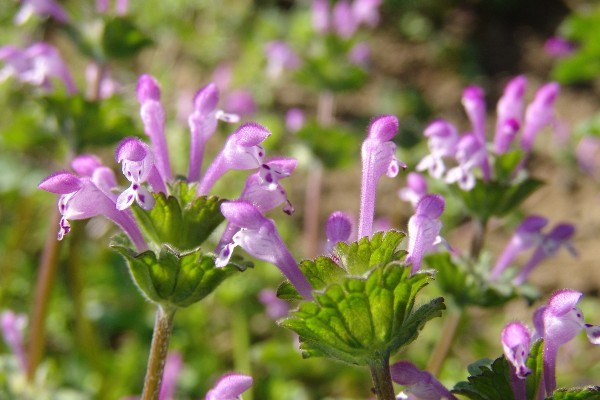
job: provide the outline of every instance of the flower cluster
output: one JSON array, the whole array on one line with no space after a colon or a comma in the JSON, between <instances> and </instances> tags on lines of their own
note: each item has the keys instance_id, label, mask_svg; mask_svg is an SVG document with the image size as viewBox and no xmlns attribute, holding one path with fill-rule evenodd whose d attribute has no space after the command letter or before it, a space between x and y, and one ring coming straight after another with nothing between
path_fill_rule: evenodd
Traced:
<instances>
[{"instance_id":1,"label":"flower cluster","mask_svg":"<svg viewBox=\"0 0 600 400\"><path fill-rule=\"evenodd\" d=\"M137 92L144 131L150 140L150 146L140 139L132 137L123 139L116 148L115 159L121 164L123 174L129 183L129 187L119 193L117 180L112 171L93 155L83 155L75 158L71 165L73 171L62 171L51 175L40 183L39 188L60 195L58 203L61 216L58 238L62 239L70 230L69 220L86 219L99 215L103 215L118 225L129 238L139 253L161 247L162 243L151 244L152 240L145 236L130 207L136 202L142 210L153 210L157 194L171 195L176 182L173 177L165 131L165 112L160 100L161 92L156 80L148 75L142 75L138 81ZM292 213L293 209L279 180L290 175L296 164L296 160L285 158L273 158L265 161L265 151L261 144L271 133L264 127L255 123L244 123L230 135L223 148L202 175L200 170L206 141L216 132L218 120L234 123L240 119L237 115L227 113L217 108L218 92L214 84L209 84L198 91L194 100L194 108L188 119L191 133L190 159L187 183L195 186L196 196L200 197L209 195L215 183L230 170L254 170L247 180L239 201L257 210L259 221L264 212L283 204L285 213ZM231 226L226 229L217 251L223 253L231 250L230 239L241 240L242 234L234 235L236 231ZM279 264L285 274L300 274L294 265L287 268ZM306 295L310 293L307 282L294 280ZM216 261L219 267L227 264L223 255Z\"/></svg>"},{"instance_id":2,"label":"flower cluster","mask_svg":"<svg viewBox=\"0 0 600 400\"><path fill-rule=\"evenodd\" d=\"M522 268L520 273L514 278L513 283L519 285L524 283L535 267L545 259L555 255L561 246L565 246L573 255L578 255L572 244L571 239L576 231L572 224L562 223L555 225L549 233L541 233L548 223L548 219L540 216L534 215L525 218L516 229L512 237L497 261L490 275L490 279L494 280L498 279L520 253L524 252L530 249L535 248L532 255Z\"/></svg>"},{"instance_id":3,"label":"flower cluster","mask_svg":"<svg viewBox=\"0 0 600 400\"><path fill-rule=\"evenodd\" d=\"M49 92L54 90L53 80L56 79L63 83L68 93L72 95L77 92L76 86L66 65L62 59L57 49L52 45L42 42L37 42L23 49L10 45L0 47L0 61L4 62L4 66L0 71L0 83L10 78L12 78L27 84L40 87L46 91Z\"/></svg>"},{"instance_id":4,"label":"flower cluster","mask_svg":"<svg viewBox=\"0 0 600 400\"><path fill-rule=\"evenodd\" d=\"M441 119L434 121L426 128L424 133L428 140L429 153L415 168L420 171L428 171L431 176L438 179L443 178L448 184L457 183L462 190L471 190L475 185L478 170L481 179L486 182L493 179L492 160L490 152L497 157L507 153L516 141L517 135L521 132L519 147L526 155L531 151L535 138L541 130L548 126L557 127L557 121L554 112L554 106L559 90L559 85L553 82L545 84L537 92L533 101L525 109L524 98L527 82L525 77L519 76L510 81L505 88L503 95L497 103L497 118L493 143L489 145L486 140L486 107L483 90L476 86L469 86L463 91L462 102L471 124L472 130L460 136L457 128L448 121ZM453 167L447 168L445 163L449 160L454 163ZM515 169L513 176L519 171Z\"/></svg>"},{"instance_id":5,"label":"flower cluster","mask_svg":"<svg viewBox=\"0 0 600 400\"><path fill-rule=\"evenodd\" d=\"M519 322L509 323L502 332L502 343L506 358L512 366L513 370L512 385L514 391L524 393L524 380L531 371L525 364L530 351L530 347L534 338L544 339L543 357L543 379L540 383L544 385L537 390L542 394L551 395L556 388L556 360L559 347L576 337L584 329L591 344L600 344L600 326L592 325L585 323L583 313L577 305L583 294L572 289L563 289L553 294L546 305L541 306L534 314L535 333L531 332L526 326Z\"/></svg>"}]
</instances>

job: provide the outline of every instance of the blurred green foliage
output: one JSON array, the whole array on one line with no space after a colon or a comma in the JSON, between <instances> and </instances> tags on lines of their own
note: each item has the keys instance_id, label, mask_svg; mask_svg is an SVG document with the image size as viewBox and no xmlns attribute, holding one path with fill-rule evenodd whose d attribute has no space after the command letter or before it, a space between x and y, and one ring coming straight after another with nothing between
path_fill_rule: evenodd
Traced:
<instances>
[{"instance_id":1,"label":"blurred green foliage","mask_svg":"<svg viewBox=\"0 0 600 400\"><path fill-rule=\"evenodd\" d=\"M227 65L232 69L228 85L221 90L222 103L234 89L249 89L258 105L258 112L250 117L274 131L266 146L271 155L288 155L288 149L303 148L330 170L352 171L360 157L360 146L369 117L379 113L398 114L402 122L398 142L414 161L424 153L421 130L440 106L438 95L423 92L423 88L441 84L418 62L397 70L380 55L390 53L383 39L423 46L406 49L426 52L422 58L459 82L485 72L475 40L479 31L466 29L479 15L481 2L389 0L382 5L382 24L375 30L362 29L350 41L314 33L308 2L294 1L206 0L132 1L128 15L97 14L92 1L60 1L74 21L65 27L52 20L35 18L18 28L11 20L21 4L13 0L0 4L0 43L21 46L43 40L54 43L65 59L80 91L70 98L60 86L51 94L8 79L0 83L0 308L30 314L44 244L53 241L57 227L51 224L56 197L36 189L41 179L53 171L67 168L74 155L94 151L114 170L114 145L125 136L143 136L134 86L140 73L152 73L162 84L171 156L183 172L187 153L186 121L176 121L179 100L211 80L216 67ZM140 394L153 324L153 310L131 280L123 257L107 248L114 229L101 220L74 222L72 233L59 245L58 274L49 299L44 359L29 397L37 399L114 399ZM245 399L365 399L372 395L370 378L362 369L325 359L302 359L295 337L269 318L257 297L263 288L276 288L283 280L278 270L259 261L253 270L232 276L199 304L178 311L170 349L182 353L185 365L177 384L177 399L200 399L222 373L232 370L253 374L255 385ZM563 26L565 37L581 42L579 52L557 64L556 78L569 82L593 78L598 75L600 14L597 9L591 14L572 15ZM309 205L301 205L309 162L300 166L295 183L286 185L300 214L287 219L272 213L297 260L305 258L301 235L303 214ZM274 81L266 76L264 44L273 40L284 40L302 56L302 66ZM500 352L496 335L507 317L497 312L480 318L490 323L481 332L464 328L470 343L464 351L477 358ZM7 345L0 342L0 399L23 398L24 380ZM412 347L400 353L423 366L439 337L440 323L434 320ZM120 84L114 95L99 100L97 83L86 80L85 68L94 61ZM317 121L318 96L329 91L343 105L330 125ZM373 62L366 69L347 62L346 53L360 40L375 46ZM465 355L452 355L440 377L449 385L466 377ZM286 131L283 115L293 105L306 112L308 122L294 135ZM224 198L234 198L239 192L245 175L233 173L217 185ZM503 302L502 293L490 296L467 285L466 295L472 303ZM209 141L208 152L214 155L232 126L225 126ZM519 2L494 2L481 12L518 10ZM333 192L358 201L358 175L355 187ZM464 278L449 262L446 277ZM578 364L573 367L575 378L589 372ZM469 326L480 326L479 317L466 321ZM519 191L510 201L520 201L526 196ZM206 240L213 246L218 238L213 235ZM501 188L493 188L499 195L509 195ZM394 54L399 64L407 55ZM395 220L405 220L407 215L394 215ZM600 376L597 368L589 374Z\"/></svg>"}]
</instances>

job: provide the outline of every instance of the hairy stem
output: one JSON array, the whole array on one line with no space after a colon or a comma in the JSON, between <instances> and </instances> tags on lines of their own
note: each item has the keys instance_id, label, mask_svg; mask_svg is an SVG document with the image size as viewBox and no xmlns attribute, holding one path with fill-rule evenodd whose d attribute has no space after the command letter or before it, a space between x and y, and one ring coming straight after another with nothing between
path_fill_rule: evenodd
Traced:
<instances>
[{"instance_id":1,"label":"hairy stem","mask_svg":"<svg viewBox=\"0 0 600 400\"><path fill-rule=\"evenodd\" d=\"M175 308L169 308L158 305L157 310L155 324L147 367L143 391L141 400L157 400L159 396L163 377L165 363L168 351L169 343L173 326L173 320L175 312Z\"/></svg>"},{"instance_id":2,"label":"hairy stem","mask_svg":"<svg viewBox=\"0 0 600 400\"><path fill-rule=\"evenodd\" d=\"M305 198L304 223L304 236L305 256L308 258L315 258L320 252L318 247L319 241L319 207L321 195L323 168L320 162L315 160L309 170L308 173Z\"/></svg>"},{"instance_id":3,"label":"hairy stem","mask_svg":"<svg viewBox=\"0 0 600 400\"><path fill-rule=\"evenodd\" d=\"M463 312L463 308L458 308L453 312L449 312L445 321L440 338L431 354L430 358L427 365L427 370L435 376L438 376L449 353L458 329Z\"/></svg>"},{"instance_id":4,"label":"hairy stem","mask_svg":"<svg viewBox=\"0 0 600 400\"><path fill-rule=\"evenodd\" d=\"M45 323L51 291L55 281L58 267L58 258L62 242L58 241L56 237L56 231L60 218L58 211L53 211L50 218L48 234L40 260L39 269L36 285L34 302L31 317L31 324L27 363L27 379L30 383L34 381L36 371L42 357L46 334Z\"/></svg>"},{"instance_id":5,"label":"hairy stem","mask_svg":"<svg viewBox=\"0 0 600 400\"><path fill-rule=\"evenodd\" d=\"M386 355L370 364L369 365L373 381L373 391L376 395L378 400L395 400L395 395L391 377L389 362L389 356Z\"/></svg>"}]
</instances>

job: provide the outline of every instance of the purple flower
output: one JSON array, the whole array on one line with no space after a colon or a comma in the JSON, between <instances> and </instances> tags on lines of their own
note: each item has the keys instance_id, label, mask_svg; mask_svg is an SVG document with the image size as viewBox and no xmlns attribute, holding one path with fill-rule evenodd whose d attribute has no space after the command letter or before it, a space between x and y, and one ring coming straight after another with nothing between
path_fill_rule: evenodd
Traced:
<instances>
[{"instance_id":1,"label":"purple flower","mask_svg":"<svg viewBox=\"0 0 600 400\"><path fill-rule=\"evenodd\" d=\"M379 22L380 17L379 14L379 7L381 6L382 0L354 0L352 4L352 13L355 19L357 24L365 24L373 29Z\"/></svg>"},{"instance_id":2,"label":"purple flower","mask_svg":"<svg viewBox=\"0 0 600 400\"><path fill-rule=\"evenodd\" d=\"M572 255L576 256L577 252L573 247L570 240L575 232L574 226L570 224L559 224L554 227L552 231L542 237L536 249L530 259L523 267L520 273L513 281L514 284L519 285L524 283L530 274L537 265L546 258L553 257L563 244L570 251Z\"/></svg>"},{"instance_id":3,"label":"purple flower","mask_svg":"<svg viewBox=\"0 0 600 400\"><path fill-rule=\"evenodd\" d=\"M331 254L334 246L339 242L347 242L352 234L352 223L350 217L341 211L336 211L329 216L326 222L326 236L327 238L326 253Z\"/></svg>"},{"instance_id":4,"label":"purple flower","mask_svg":"<svg viewBox=\"0 0 600 400\"><path fill-rule=\"evenodd\" d=\"M447 389L429 372L420 370L414 365L407 361L399 361L390 367L391 378L396 383L407 387L406 391L423 400L442 400L440 399L456 400L456 397Z\"/></svg>"},{"instance_id":5,"label":"purple flower","mask_svg":"<svg viewBox=\"0 0 600 400\"><path fill-rule=\"evenodd\" d=\"M501 340L505 356L508 362L514 367L510 369L510 380L515 399L526 399L526 392L525 379L532 371L527 367L526 362L529 355L532 338L529 329L520 322L512 322L505 326L501 335Z\"/></svg>"},{"instance_id":6,"label":"purple flower","mask_svg":"<svg viewBox=\"0 0 600 400\"><path fill-rule=\"evenodd\" d=\"M69 23L69 18L64 9L54 0L22 0L21 8L14 18L14 23L17 25L24 25L30 18L34 14L40 17L51 17L62 23Z\"/></svg>"},{"instance_id":7,"label":"purple flower","mask_svg":"<svg viewBox=\"0 0 600 400\"><path fill-rule=\"evenodd\" d=\"M71 163L71 168L80 176L90 178L93 183L108 197L115 202L118 196L113 191L113 189L117 188L117 182L113 170L103 165L99 158L97 156L90 154L83 154L74 158Z\"/></svg>"},{"instance_id":8,"label":"purple flower","mask_svg":"<svg viewBox=\"0 0 600 400\"><path fill-rule=\"evenodd\" d=\"M600 138L593 136L587 136L582 138L576 149L576 156L578 164L582 171L588 174L596 179L600 179Z\"/></svg>"},{"instance_id":9,"label":"purple flower","mask_svg":"<svg viewBox=\"0 0 600 400\"><path fill-rule=\"evenodd\" d=\"M27 323L27 317L24 315L16 314L11 311L5 311L0 314L0 329L5 342L16 358L23 373L25 373L27 366L27 361L23 341L24 330L25 330Z\"/></svg>"},{"instance_id":10,"label":"purple flower","mask_svg":"<svg viewBox=\"0 0 600 400\"><path fill-rule=\"evenodd\" d=\"M462 136L457 146L456 159L459 165L447 171L445 179L446 183L457 183L460 188L467 191L472 189L475 185L476 180L473 170L478 167L482 170L484 180L489 180L491 173L487 152L485 148L485 144L480 142L478 138L473 134L467 134Z\"/></svg>"},{"instance_id":11,"label":"purple flower","mask_svg":"<svg viewBox=\"0 0 600 400\"><path fill-rule=\"evenodd\" d=\"M298 108L292 108L287 111L285 121L287 130L293 133L297 132L304 126L305 118L304 112Z\"/></svg>"},{"instance_id":12,"label":"purple flower","mask_svg":"<svg viewBox=\"0 0 600 400\"><path fill-rule=\"evenodd\" d=\"M9 45L0 48L0 60L5 63L4 67L0 70L0 82L13 77L21 82L40 87L47 91L52 91L54 87L51 79L56 78L62 81L66 88L67 92L71 95L76 93L77 89L68 69L56 48L46 43L38 42L23 50L17 48Z\"/></svg>"},{"instance_id":13,"label":"purple flower","mask_svg":"<svg viewBox=\"0 0 600 400\"><path fill-rule=\"evenodd\" d=\"M463 90L462 102L469 119L473 128L473 133L474 135L480 143L485 144L486 140L485 129L486 107L483 89L477 86L469 86Z\"/></svg>"},{"instance_id":14,"label":"purple flower","mask_svg":"<svg viewBox=\"0 0 600 400\"><path fill-rule=\"evenodd\" d=\"M442 225L439 219L444 210L445 202L442 196L435 194L430 194L423 197L416 206L415 214L409 219L408 226L408 231L409 241L407 249L407 256L405 261L407 265L412 265L411 273L415 273L419 270L422 259L426 252L433 247L438 238Z\"/></svg>"},{"instance_id":15,"label":"purple flower","mask_svg":"<svg viewBox=\"0 0 600 400\"><path fill-rule=\"evenodd\" d=\"M362 173L361 202L358 235L359 239L366 236L371 236L374 214L377 184L382 175L386 174L390 177L394 177L398 174L400 166L406 168L405 164L396 159L395 155L396 149L396 145L391 141L397 132L399 123L397 117L390 115L383 115L373 119L368 129L368 135L362 146L361 152L362 160Z\"/></svg>"},{"instance_id":16,"label":"purple flower","mask_svg":"<svg viewBox=\"0 0 600 400\"><path fill-rule=\"evenodd\" d=\"M550 56L559 58L566 57L574 53L577 48L577 44L563 38L556 36L547 39L544 45L544 51Z\"/></svg>"},{"instance_id":17,"label":"purple flower","mask_svg":"<svg viewBox=\"0 0 600 400\"><path fill-rule=\"evenodd\" d=\"M317 33L323 34L328 32L329 28L329 0L312 0L311 12L312 20L313 27Z\"/></svg>"},{"instance_id":18,"label":"purple flower","mask_svg":"<svg viewBox=\"0 0 600 400\"><path fill-rule=\"evenodd\" d=\"M115 0L115 11L116 15L123 15L127 14L129 6L129 0ZM96 11L101 14L107 13L109 6L109 0L96 0Z\"/></svg>"},{"instance_id":19,"label":"purple flower","mask_svg":"<svg viewBox=\"0 0 600 400\"><path fill-rule=\"evenodd\" d=\"M249 389L252 385L253 381L252 377L246 375L234 373L227 373L222 376L215 384L211 390L207 394L205 400L238 400L243 392Z\"/></svg>"},{"instance_id":20,"label":"purple flower","mask_svg":"<svg viewBox=\"0 0 600 400\"><path fill-rule=\"evenodd\" d=\"M142 184L149 180L155 192L161 192L166 193L166 187L159 172L155 166L152 152L149 147L143 142L136 138L126 138L121 141L117 148L115 155L116 161L122 164L122 170L123 174L131 184L129 188L121 193L118 197L116 203L117 210L124 210L133 204L134 200L145 210L149 210L153 208L155 201L152 195Z\"/></svg>"},{"instance_id":21,"label":"purple flower","mask_svg":"<svg viewBox=\"0 0 600 400\"><path fill-rule=\"evenodd\" d=\"M183 363L181 354L174 352L170 352L166 358L162 382L158 399L161 400L175 400L176 383L181 371L183 367Z\"/></svg>"},{"instance_id":22,"label":"purple flower","mask_svg":"<svg viewBox=\"0 0 600 400\"><path fill-rule=\"evenodd\" d=\"M495 280L500 276L515 258L520 253L538 244L543 240L543 236L541 230L547 225L548 221L546 218L539 216L528 216L517 228L513 236L502 253L490 275L490 279Z\"/></svg>"},{"instance_id":23,"label":"purple flower","mask_svg":"<svg viewBox=\"0 0 600 400\"><path fill-rule=\"evenodd\" d=\"M414 209L422 197L428 194L428 187L426 179L421 174L414 172L410 172L407 176L406 182L407 186L403 188L398 191L398 196L404 201L410 202Z\"/></svg>"},{"instance_id":24,"label":"purple flower","mask_svg":"<svg viewBox=\"0 0 600 400\"><path fill-rule=\"evenodd\" d=\"M97 63L93 62L87 65L85 70L86 90L86 94L89 99L104 99L112 97L120 88L120 84L111 78L111 77L107 68L101 68Z\"/></svg>"},{"instance_id":25,"label":"purple flower","mask_svg":"<svg viewBox=\"0 0 600 400\"><path fill-rule=\"evenodd\" d=\"M368 44L364 42L360 42L353 46L350 50L348 54L348 60L354 64L365 68L369 66L371 52L370 48Z\"/></svg>"},{"instance_id":26,"label":"purple flower","mask_svg":"<svg viewBox=\"0 0 600 400\"><path fill-rule=\"evenodd\" d=\"M241 116L250 116L256 113L257 109L256 104L252 95L249 91L245 90L235 90L229 92L224 101L224 109L225 109L234 114Z\"/></svg>"},{"instance_id":27,"label":"purple flower","mask_svg":"<svg viewBox=\"0 0 600 400\"><path fill-rule=\"evenodd\" d=\"M259 300L266 308L266 312L269 317L274 320L277 320L286 316L287 316L290 308L290 304L286 301L278 298L276 293L277 292L271 289L263 289L259 294Z\"/></svg>"},{"instance_id":28,"label":"purple flower","mask_svg":"<svg viewBox=\"0 0 600 400\"><path fill-rule=\"evenodd\" d=\"M219 95L217 87L214 83L210 83L198 91L194 98L194 107L193 112L189 115L188 120L191 135L190 154L190 161L188 175L188 181L191 182L199 181L204 150L207 141L214 133L217 127L218 120L233 123L239 122L239 116L235 114L229 114L217 108L219 99Z\"/></svg>"},{"instance_id":29,"label":"purple flower","mask_svg":"<svg viewBox=\"0 0 600 400\"><path fill-rule=\"evenodd\" d=\"M589 341L594 344L600 344L600 327L591 325L585 323L582 311L576 306L583 294L574 290L564 289L553 294L548 303L543 313L544 333L544 350L543 355L544 377L544 382L547 395L550 395L556 388L556 378L555 374L556 364L556 357L560 346L570 341L585 328Z\"/></svg>"},{"instance_id":30,"label":"purple flower","mask_svg":"<svg viewBox=\"0 0 600 400\"><path fill-rule=\"evenodd\" d=\"M260 145L271 133L264 127L255 123L245 123L236 130L228 139L223 148L208 168L205 174L198 185L197 194L200 196L207 195L212 187L219 178L229 170L241 170L258 168L262 165L265 152Z\"/></svg>"},{"instance_id":31,"label":"purple flower","mask_svg":"<svg viewBox=\"0 0 600 400\"><path fill-rule=\"evenodd\" d=\"M235 247L239 246L254 257L273 264L278 267L304 298L308 299L312 298L310 285L279 235L273 221L264 217L260 210L250 203L243 201L224 202L221 206L221 211L225 218L234 226L239 229L232 239L232 242L223 247L218 256L215 265L221 267L227 264Z\"/></svg>"},{"instance_id":32,"label":"purple flower","mask_svg":"<svg viewBox=\"0 0 600 400\"><path fill-rule=\"evenodd\" d=\"M130 214L124 211L117 210L115 200L110 198L87 177L80 177L65 171L50 175L39 184L40 189L60 195L58 203L58 207L62 217L59 224L58 241L62 239L70 230L69 219L74 220L88 219L95 216L102 215L116 223L130 238L139 252L147 251L147 246L138 227Z\"/></svg>"},{"instance_id":33,"label":"purple flower","mask_svg":"<svg viewBox=\"0 0 600 400\"><path fill-rule=\"evenodd\" d=\"M332 12L332 19L333 27L338 36L344 39L349 39L356 31L358 27L358 22L353 13L351 3L347 0L340 0L335 3Z\"/></svg>"},{"instance_id":34,"label":"purple flower","mask_svg":"<svg viewBox=\"0 0 600 400\"><path fill-rule=\"evenodd\" d=\"M150 138L156 166L162 177L163 181L167 181L172 179L172 175L168 151L165 134L165 113L160 100L161 93L157 81L150 75L145 74L140 76L137 86L137 96L141 106L140 113L146 135Z\"/></svg>"},{"instance_id":35,"label":"purple flower","mask_svg":"<svg viewBox=\"0 0 600 400\"><path fill-rule=\"evenodd\" d=\"M494 151L497 155L506 153L517 134L523 122L524 106L524 96L527 83L527 79L523 76L517 76L510 81L505 87L503 95L499 100L497 104L497 118L496 129L494 139Z\"/></svg>"},{"instance_id":36,"label":"purple flower","mask_svg":"<svg viewBox=\"0 0 600 400\"><path fill-rule=\"evenodd\" d=\"M531 334L528 328L519 322L512 322L505 326L502 332L501 338L505 356L507 359L514 367L517 377L524 380L532 371L526 366L526 361L529 353L531 342Z\"/></svg>"},{"instance_id":37,"label":"purple flower","mask_svg":"<svg viewBox=\"0 0 600 400\"><path fill-rule=\"evenodd\" d=\"M556 124L556 119L554 113L554 106L560 90L559 84L554 82L550 82L541 87L536 93L534 100L528 105L525 115L525 121L523 130L523 134L521 142L521 147L526 151L530 151L536 136L545 126Z\"/></svg>"},{"instance_id":38,"label":"purple flower","mask_svg":"<svg viewBox=\"0 0 600 400\"><path fill-rule=\"evenodd\" d=\"M430 154L423 158L416 167L417 172L427 170L431 176L438 179L442 177L445 172L445 166L443 161L443 157L454 157L456 153L457 147L459 140L459 135L457 129L450 123L442 119L433 121L425 130L424 134L428 139L428 146Z\"/></svg>"},{"instance_id":39,"label":"purple flower","mask_svg":"<svg viewBox=\"0 0 600 400\"><path fill-rule=\"evenodd\" d=\"M267 75L272 79L276 79L280 77L285 70L296 70L300 65L300 58L288 44L283 41L270 41L265 46L265 52L267 60Z\"/></svg>"},{"instance_id":40,"label":"purple flower","mask_svg":"<svg viewBox=\"0 0 600 400\"><path fill-rule=\"evenodd\" d=\"M283 212L290 215L295 211L291 203L287 197L287 193L279 181L291 175L297 164L297 160L292 158L273 158L261 166L257 172L249 176L238 200L246 201L253 204L263 214L277 207L284 203ZM228 223L217 246L216 251L218 253L227 245L232 241L234 236L238 229L235 225Z\"/></svg>"}]
</instances>

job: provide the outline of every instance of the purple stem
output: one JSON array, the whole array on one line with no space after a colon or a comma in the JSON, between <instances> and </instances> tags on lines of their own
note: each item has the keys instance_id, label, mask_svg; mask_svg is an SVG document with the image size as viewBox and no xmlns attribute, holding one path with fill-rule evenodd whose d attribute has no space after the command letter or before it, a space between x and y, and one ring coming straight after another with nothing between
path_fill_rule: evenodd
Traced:
<instances>
[{"instance_id":1,"label":"purple stem","mask_svg":"<svg viewBox=\"0 0 600 400\"><path fill-rule=\"evenodd\" d=\"M558 351L558 346L551 341L548 337L544 342L543 365L543 373L546 395L551 395L556 388L556 359Z\"/></svg>"},{"instance_id":2,"label":"purple stem","mask_svg":"<svg viewBox=\"0 0 600 400\"><path fill-rule=\"evenodd\" d=\"M305 276L301 273L295 260L286 248L284 248L277 260L277 266L286 277L303 297L307 300L312 300L312 288Z\"/></svg>"},{"instance_id":3,"label":"purple stem","mask_svg":"<svg viewBox=\"0 0 600 400\"><path fill-rule=\"evenodd\" d=\"M203 136L199 133L191 133L190 152L190 161L188 173L188 182L197 182L200 178L204 150L205 148L205 141Z\"/></svg>"},{"instance_id":4,"label":"purple stem","mask_svg":"<svg viewBox=\"0 0 600 400\"><path fill-rule=\"evenodd\" d=\"M526 380L518 377L515 370L514 366L509 366L510 374L510 380L512 389L516 400L527 399L526 392Z\"/></svg>"},{"instance_id":5,"label":"purple stem","mask_svg":"<svg viewBox=\"0 0 600 400\"><path fill-rule=\"evenodd\" d=\"M222 160L216 159L209 167L199 183L197 191L197 196L203 196L208 194L215 183L225 172L227 170L223 166Z\"/></svg>"},{"instance_id":6,"label":"purple stem","mask_svg":"<svg viewBox=\"0 0 600 400\"><path fill-rule=\"evenodd\" d=\"M533 270L546 256L544 252L543 248L539 247L532 256L529 260L524 266L519 274L512 282L516 285L520 285L524 283L527 279L530 274Z\"/></svg>"},{"instance_id":7,"label":"purple stem","mask_svg":"<svg viewBox=\"0 0 600 400\"><path fill-rule=\"evenodd\" d=\"M373 168L364 168L363 166L361 189L361 200L359 221L358 230L358 235L357 239L360 239L366 236L370 237L372 233L372 229L374 217L376 198L376 192L378 179L375 175ZM362 164L365 165L370 165L373 163L368 161Z\"/></svg>"},{"instance_id":8,"label":"purple stem","mask_svg":"<svg viewBox=\"0 0 600 400\"><path fill-rule=\"evenodd\" d=\"M126 212L120 211L115 208L107 208L105 216L111 220L121 228L128 236L135 246L137 251L141 253L149 249L144 239L140 230L132 216Z\"/></svg>"}]
</instances>

